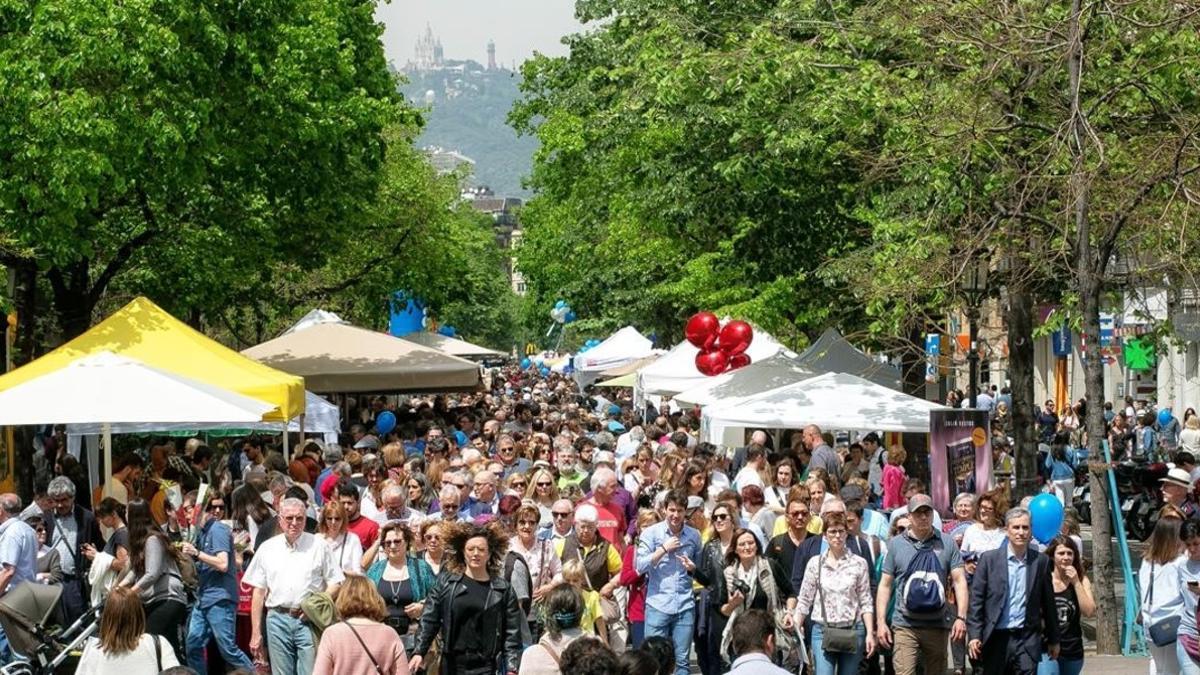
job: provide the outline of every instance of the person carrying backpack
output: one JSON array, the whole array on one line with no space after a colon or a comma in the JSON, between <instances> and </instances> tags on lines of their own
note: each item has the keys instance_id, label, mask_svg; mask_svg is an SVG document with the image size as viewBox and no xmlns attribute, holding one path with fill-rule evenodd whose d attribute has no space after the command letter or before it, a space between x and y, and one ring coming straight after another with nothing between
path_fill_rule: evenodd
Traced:
<instances>
[{"instance_id":1,"label":"person carrying backpack","mask_svg":"<svg viewBox=\"0 0 1200 675\"><path fill-rule=\"evenodd\" d=\"M947 668L947 638L960 642L965 639L968 597L968 589L962 559L951 537L933 527L933 502L928 495L918 494L908 500L908 514L911 524L907 531L897 534L889 542L876 597L876 630L880 646L892 648L894 668L897 675L916 675L920 663L926 675L945 675ZM885 619L894 593L895 606L891 628Z\"/></svg>"}]
</instances>

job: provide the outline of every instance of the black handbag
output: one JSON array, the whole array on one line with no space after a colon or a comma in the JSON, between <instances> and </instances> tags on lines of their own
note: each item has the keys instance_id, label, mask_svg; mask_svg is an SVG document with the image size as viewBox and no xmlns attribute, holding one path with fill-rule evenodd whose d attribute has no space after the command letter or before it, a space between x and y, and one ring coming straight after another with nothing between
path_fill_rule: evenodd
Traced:
<instances>
[{"instance_id":1,"label":"black handbag","mask_svg":"<svg viewBox=\"0 0 1200 675\"><path fill-rule=\"evenodd\" d=\"M817 588L825 622L821 624L822 638L822 647L826 652L841 653L855 653L859 647L859 638L855 621L847 624L836 624L828 620L829 614L824 598L823 587L821 583L821 570L825 556L821 555L818 560Z\"/></svg>"},{"instance_id":2,"label":"black handbag","mask_svg":"<svg viewBox=\"0 0 1200 675\"><path fill-rule=\"evenodd\" d=\"M1147 631L1151 640L1155 646L1164 647L1174 644L1177 640L1179 626L1182 618L1178 615L1174 615L1160 620L1148 626ZM1155 563L1152 563L1151 570L1150 586L1145 606L1151 609L1153 600Z\"/></svg>"}]
</instances>

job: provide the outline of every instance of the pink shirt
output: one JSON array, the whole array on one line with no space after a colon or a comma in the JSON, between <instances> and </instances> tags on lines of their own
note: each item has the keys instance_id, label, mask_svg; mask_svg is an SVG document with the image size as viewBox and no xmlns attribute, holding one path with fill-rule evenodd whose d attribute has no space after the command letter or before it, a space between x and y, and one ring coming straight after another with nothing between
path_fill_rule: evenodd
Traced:
<instances>
[{"instance_id":1,"label":"pink shirt","mask_svg":"<svg viewBox=\"0 0 1200 675\"><path fill-rule=\"evenodd\" d=\"M352 618L353 627L370 651L370 656L351 630L343 621L330 625L322 634L315 659L313 675L360 675L375 672L371 657L379 664L384 675L409 675L408 658L394 629L384 624Z\"/></svg>"},{"instance_id":2,"label":"pink shirt","mask_svg":"<svg viewBox=\"0 0 1200 675\"><path fill-rule=\"evenodd\" d=\"M903 468L897 465L887 464L883 469L881 482L883 490L883 509L897 508L904 505L902 490L906 478L906 474Z\"/></svg>"}]
</instances>

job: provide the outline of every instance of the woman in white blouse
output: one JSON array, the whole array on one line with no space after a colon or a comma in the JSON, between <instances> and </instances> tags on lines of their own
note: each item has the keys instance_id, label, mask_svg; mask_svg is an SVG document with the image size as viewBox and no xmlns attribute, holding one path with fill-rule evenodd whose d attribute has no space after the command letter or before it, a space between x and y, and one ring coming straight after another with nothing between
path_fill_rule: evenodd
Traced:
<instances>
[{"instance_id":1,"label":"woman in white blouse","mask_svg":"<svg viewBox=\"0 0 1200 675\"><path fill-rule=\"evenodd\" d=\"M317 536L330 550L331 556L345 573L363 575L363 558L364 554L360 539L348 531L345 511L337 500L329 500L322 509Z\"/></svg>"},{"instance_id":2,"label":"woman in white blouse","mask_svg":"<svg viewBox=\"0 0 1200 675\"><path fill-rule=\"evenodd\" d=\"M147 633L145 615L139 593L128 587L116 587L107 597L100 622L99 638L91 638L86 642L75 675L156 675L165 669L180 665L171 644L165 638Z\"/></svg>"},{"instance_id":3,"label":"woman in white blouse","mask_svg":"<svg viewBox=\"0 0 1200 675\"><path fill-rule=\"evenodd\" d=\"M812 642L812 656L817 661L816 672L836 675L855 675L862 659L873 655L875 650L874 627L874 605L870 591L870 578L866 561L846 549L848 530L843 512L826 513L824 538L828 551L808 561L798 600L796 625L803 625L804 620L811 616L813 621ZM858 634L858 648L850 652L833 652L822 649L824 633L828 626L853 627Z\"/></svg>"},{"instance_id":4,"label":"woman in white blouse","mask_svg":"<svg viewBox=\"0 0 1200 675\"><path fill-rule=\"evenodd\" d=\"M998 488L980 495L978 502L978 517L976 522L965 530L960 548L963 553L969 552L982 553L999 548L1006 540L1007 535L1003 525L1003 516L1008 507L1004 489Z\"/></svg>"},{"instance_id":5,"label":"woman in white blouse","mask_svg":"<svg viewBox=\"0 0 1200 675\"><path fill-rule=\"evenodd\" d=\"M766 507L772 512L778 515L783 515L786 511L789 490L795 485L796 472L794 462L789 458L785 458L776 463L769 485L765 490Z\"/></svg>"}]
</instances>

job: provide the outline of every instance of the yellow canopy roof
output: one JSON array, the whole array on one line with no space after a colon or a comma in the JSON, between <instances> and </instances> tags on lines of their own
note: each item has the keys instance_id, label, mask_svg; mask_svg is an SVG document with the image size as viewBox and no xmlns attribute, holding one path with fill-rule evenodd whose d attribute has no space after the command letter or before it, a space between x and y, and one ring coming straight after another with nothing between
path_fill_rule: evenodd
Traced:
<instances>
[{"instance_id":1,"label":"yellow canopy roof","mask_svg":"<svg viewBox=\"0 0 1200 675\"><path fill-rule=\"evenodd\" d=\"M107 351L133 358L148 365L263 401L277 407L262 417L264 421L290 420L305 411L304 379L266 366L220 344L189 327L144 297L139 297L86 332L42 357L0 377L0 392L63 367L84 356Z\"/></svg>"}]
</instances>

